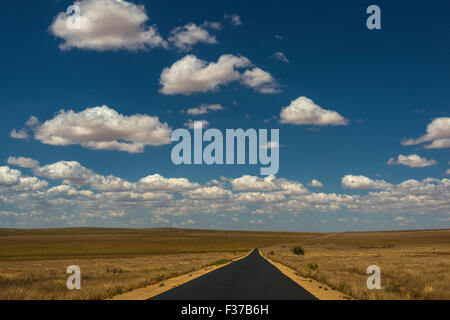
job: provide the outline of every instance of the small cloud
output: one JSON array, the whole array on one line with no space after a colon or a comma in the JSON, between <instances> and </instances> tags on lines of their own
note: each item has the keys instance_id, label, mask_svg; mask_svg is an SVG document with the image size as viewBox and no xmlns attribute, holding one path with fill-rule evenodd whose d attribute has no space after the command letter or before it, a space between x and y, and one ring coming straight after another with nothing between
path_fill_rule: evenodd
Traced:
<instances>
[{"instance_id":1,"label":"small cloud","mask_svg":"<svg viewBox=\"0 0 450 320\"><path fill-rule=\"evenodd\" d=\"M202 123L202 128L205 129L209 127L210 125L210 123L208 121L204 120L198 120L194 121L191 119L187 119L189 120L185 123L183 125L187 128L191 130L194 130L195 128L195 123L201 121Z\"/></svg>"},{"instance_id":2,"label":"small cloud","mask_svg":"<svg viewBox=\"0 0 450 320\"><path fill-rule=\"evenodd\" d=\"M26 125L29 127L34 127L39 124L39 121L37 117L33 116L32 116L27 120Z\"/></svg>"},{"instance_id":3,"label":"small cloud","mask_svg":"<svg viewBox=\"0 0 450 320\"><path fill-rule=\"evenodd\" d=\"M236 14L232 14L228 15L227 14L224 16L225 20L229 20L230 24L233 26L240 26L242 25L242 21L240 16Z\"/></svg>"},{"instance_id":4,"label":"small cloud","mask_svg":"<svg viewBox=\"0 0 450 320\"><path fill-rule=\"evenodd\" d=\"M203 104L198 107L194 108L191 108L187 109L186 113L190 115L198 115L210 113L212 111L217 111L225 109L219 104Z\"/></svg>"},{"instance_id":5,"label":"small cloud","mask_svg":"<svg viewBox=\"0 0 450 320\"><path fill-rule=\"evenodd\" d=\"M397 164L415 168L421 168L435 165L437 164L436 160L423 158L416 154L411 154L413 155L399 155L397 159L391 157L387 163L388 165L392 165Z\"/></svg>"},{"instance_id":6,"label":"small cloud","mask_svg":"<svg viewBox=\"0 0 450 320\"><path fill-rule=\"evenodd\" d=\"M276 39L283 40L285 39L280 35L277 34L274 36Z\"/></svg>"},{"instance_id":7,"label":"small cloud","mask_svg":"<svg viewBox=\"0 0 450 320\"><path fill-rule=\"evenodd\" d=\"M374 180L364 176L347 175L342 178L342 182L341 182L343 187L349 189L362 190L381 189L385 189L391 187L392 185L383 180Z\"/></svg>"},{"instance_id":8,"label":"small cloud","mask_svg":"<svg viewBox=\"0 0 450 320\"><path fill-rule=\"evenodd\" d=\"M242 82L247 86L252 88L261 93L266 94L272 94L279 93L278 85L276 81L271 74L259 68L253 68L255 69L245 71L242 76Z\"/></svg>"},{"instance_id":9,"label":"small cloud","mask_svg":"<svg viewBox=\"0 0 450 320\"><path fill-rule=\"evenodd\" d=\"M29 136L27 132L23 129L18 130L14 129L10 132L10 137L16 139L24 140L28 140Z\"/></svg>"},{"instance_id":10,"label":"small cloud","mask_svg":"<svg viewBox=\"0 0 450 320\"><path fill-rule=\"evenodd\" d=\"M168 39L169 42L179 49L183 51L187 51L191 50L194 45L198 43L215 44L217 43L216 37L209 33L208 29L214 29L216 30L221 28L220 23L205 22L203 25L198 26L193 23L189 23L182 27L178 27L171 31L171 35Z\"/></svg>"},{"instance_id":11,"label":"small cloud","mask_svg":"<svg viewBox=\"0 0 450 320\"><path fill-rule=\"evenodd\" d=\"M313 179L308 185L308 186L316 188L322 188L323 186L323 184L319 181L315 179Z\"/></svg>"},{"instance_id":12,"label":"small cloud","mask_svg":"<svg viewBox=\"0 0 450 320\"><path fill-rule=\"evenodd\" d=\"M275 116L271 116L273 117L264 120L263 122L265 123L269 123L275 121L276 121L279 119Z\"/></svg>"},{"instance_id":13,"label":"small cloud","mask_svg":"<svg viewBox=\"0 0 450 320\"><path fill-rule=\"evenodd\" d=\"M290 62L286 57L283 52L277 52L272 56L271 57L275 59L286 63L290 63Z\"/></svg>"},{"instance_id":14,"label":"small cloud","mask_svg":"<svg viewBox=\"0 0 450 320\"><path fill-rule=\"evenodd\" d=\"M275 141L273 142L269 141L266 145L263 145L262 144L261 149L271 149L280 148L280 147L279 143Z\"/></svg>"}]
</instances>

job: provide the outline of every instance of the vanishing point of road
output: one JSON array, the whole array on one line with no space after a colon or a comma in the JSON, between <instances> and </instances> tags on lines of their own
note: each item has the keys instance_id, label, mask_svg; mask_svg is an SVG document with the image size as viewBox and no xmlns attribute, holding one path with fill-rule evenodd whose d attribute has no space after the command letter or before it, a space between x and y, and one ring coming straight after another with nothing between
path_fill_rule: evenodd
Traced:
<instances>
[{"instance_id":1,"label":"vanishing point of road","mask_svg":"<svg viewBox=\"0 0 450 320\"><path fill-rule=\"evenodd\" d=\"M316 300L317 298L282 273L274 266L261 256L258 250L256 249L246 257L177 287L155 297L151 300Z\"/></svg>"}]
</instances>

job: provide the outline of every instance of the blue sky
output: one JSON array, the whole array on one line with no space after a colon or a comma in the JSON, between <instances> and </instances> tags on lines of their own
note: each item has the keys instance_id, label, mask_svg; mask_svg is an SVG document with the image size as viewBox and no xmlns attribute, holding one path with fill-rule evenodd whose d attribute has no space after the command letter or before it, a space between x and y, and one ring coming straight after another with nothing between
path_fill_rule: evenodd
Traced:
<instances>
[{"instance_id":1,"label":"blue sky","mask_svg":"<svg viewBox=\"0 0 450 320\"><path fill-rule=\"evenodd\" d=\"M82 17L80 29L67 29L65 11L74 1L4 2L1 14L2 39L0 85L1 122L0 227L106 226L111 227L179 227L233 229L319 231L443 228L450 227L449 149L450 144L449 91L450 76L448 2L400 1L225 1L139 1L91 0L78 2ZM280 170L276 177L259 177L260 166L175 166L169 156L174 145L167 142L171 130L184 127L189 120L207 120L211 128L280 129ZM381 8L381 30L368 30L366 8L375 3ZM198 115L186 112L203 105L220 105L221 109ZM292 111L290 118L282 120L282 109ZM323 187L309 186L313 179L319 180ZM209 73L206 66L216 68Z\"/></svg>"}]
</instances>

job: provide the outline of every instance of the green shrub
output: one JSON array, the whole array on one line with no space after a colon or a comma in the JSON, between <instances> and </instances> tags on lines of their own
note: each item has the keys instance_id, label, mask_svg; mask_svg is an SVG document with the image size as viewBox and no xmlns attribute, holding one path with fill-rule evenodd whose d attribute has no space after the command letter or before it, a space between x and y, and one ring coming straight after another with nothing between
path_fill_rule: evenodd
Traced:
<instances>
[{"instance_id":1,"label":"green shrub","mask_svg":"<svg viewBox=\"0 0 450 320\"><path fill-rule=\"evenodd\" d=\"M293 250L292 250L295 255L304 255L305 253L304 249L302 247L298 246L296 247L294 247Z\"/></svg>"}]
</instances>

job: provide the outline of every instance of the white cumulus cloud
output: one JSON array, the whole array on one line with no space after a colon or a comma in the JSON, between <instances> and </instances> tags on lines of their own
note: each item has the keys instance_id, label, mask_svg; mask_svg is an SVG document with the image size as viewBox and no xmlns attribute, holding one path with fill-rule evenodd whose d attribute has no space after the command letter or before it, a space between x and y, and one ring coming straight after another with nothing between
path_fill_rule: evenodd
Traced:
<instances>
[{"instance_id":1,"label":"white cumulus cloud","mask_svg":"<svg viewBox=\"0 0 450 320\"><path fill-rule=\"evenodd\" d=\"M392 185L383 180L374 180L364 176L347 175L342 178L342 185L344 188L361 190L378 189L384 189L392 186Z\"/></svg>"},{"instance_id":2,"label":"white cumulus cloud","mask_svg":"<svg viewBox=\"0 0 450 320\"><path fill-rule=\"evenodd\" d=\"M33 128L35 139L50 145L65 146L78 144L86 148L97 150L116 150L131 153L142 153L146 145L156 146L170 144L170 137L172 130L166 123L161 123L158 117L154 117L146 115L141 115L125 116L106 106L90 108L78 113L72 110L61 110L54 118L37 125Z\"/></svg>"},{"instance_id":3,"label":"white cumulus cloud","mask_svg":"<svg viewBox=\"0 0 450 320\"><path fill-rule=\"evenodd\" d=\"M390 165L396 164L403 165L415 168L421 168L436 165L437 163L435 160L431 159L423 158L416 154L411 154L413 155L399 155L397 159L391 157L387 163Z\"/></svg>"},{"instance_id":4,"label":"white cumulus cloud","mask_svg":"<svg viewBox=\"0 0 450 320\"><path fill-rule=\"evenodd\" d=\"M323 186L323 184L319 181L317 179L313 179L308 185L308 186L316 188L322 188Z\"/></svg>"},{"instance_id":5,"label":"white cumulus cloud","mask_svg":"<svg viewBox=\"0 0 450 320\"><path fill-rule=\"evenodd\" d=\"M141 179L137 184L137 190L154 191L163 191L178 192L190 190L194 189L199 187L199 184L195 183L191 183L188 179L182 178L166 178L158 174L154 174L156 175L151 175Z\"/></svg>"},{"instance_id":6,"label":"white cumulus cloud","mask_svg":"<svg viewBox=\"0 0 450 320\"><path fill-rule=\"evenodd\" d=\"M0 166L0 186L9 185L13 185L18 183L20 178L22 174L19 170L11 169L10 167L6 166Z\"/></svg>"},{"instance_id":7,"label":"white cumulus cloud","mask_svg":"<svg viewBox=\"0 0 450 320\"><path fill-rule=\"evenodd\" d=\"M12 157L12 156L7 159L7 163L10 165L12 165L23 168L34 168L38 166L39 166L39 161L30 158L24 157Z\"/></svg>"},{"instance_id":8,"label":"white cumulus cloud","mask_svg":"<svg viewBox=\"0 0 450 320\"><path fill-rule=\"evenodd\" d=\"M341 125L347 125L349 121L335 111L324 109L317 105L310 99L304 96L292 101L289 106L283 108L280 114L280 123L300 125L314 125L323 126L330 125L334 126Z\"/></svg>"},{"instance_id":9,"label":"white cumulus cloud","mask_svg":"<svg viewBox=\"0 0 450 320\"><path fill-rule=\"evenodd\" d=\"M61 50L68 50L74 48L86 49L102 51L107 50L138 50L147 48L162 47L166 47L167 43L159 34L156 26L148 26L149 18L144 5L137 5L131 2L123 0L84 0L80 1L75 1L74 5L79 7L79 28L71 23L75 17L64 12L58 13L49 29L52 34L64 40L60 45Z\"/></svg>"},{"instance_id":10,"label":"white cumulus cloud","mask_svg":"<svg viewBox=\"0 0 450 320\"><path fill-rule=\"evenodd\" d=\"M250 87L261 93L270 94L279 92L278 85L276 81L271 74L259 68L248 69L241 73L238 69L248 68L252 66L251 62L248 58L241 56L236 56L231 54L221 55L217 62L208 62L200 59L193 55L188 55L177 61L170 67L164 69L160 77L160 83L162 86L160 92L167 95L180 94L188 95L194 93L204 93L210 91L217 91L222 86L235 81L239 81L246 86Z\"/></svg>"},{"instance_id":11,"label":"white cumulus cloud","mask_svg":"<svg viewBox=\"0 0 450 320\"><path fill-rule=\"evenodd\" d=\"M174 63L171 67L165 68L161 74L160 81L162 88L160 92L167 95L174 94L190 94L200 92L204 92L216 90L221 86L240 79L242 74L236 69L247 67L251 64L250 60L245 57L240 57L229 54L220 56L217 62L208 62L199 59L193 55L188 55Z\"/></svg>"},{"instance_id":12,"label":"white cumulus cloud","mask_svg":"<svg viewBox=\"0 0 450 320\"><path fill-rule=\"evenodd\" d=\"M247 86L252 88L261 93L266 94L272 94L280 92L280 90L276 88L279 86L271 74L259 68L255 68L253 69L245 71L242 76L242 82Z\"/></svg>"},{"instance_id":13,"label":"white cumulus cloud","mask_svg":"<svg viewBox=\"0 0 450 320\"><path fill-rule=\"evenodd\" d=\"M215 36L209 33L208 27L220 28L220 24L214 23L206 23L199 26L193 23L189 23L182 27L178 27L171 31L171 35L168 39L169 42L176 47L181 50L187 51L192 49L192 46L198 43L215 44L218 42Z\"/></svg>"},{"instance_id":14,"label":"white cumulus cloud","mask_svg":"<svg viewBox=\"0 0 450 320\"><path fill-rule=\"evenodd\" d=\"M416 139L403 139L402 144L406 146L415 145L427 142L432 142L424 147L430 149L439 149L450 148L450 117L441 117L433 120L427 127L426 134Z\"/></svg>"}]
</instances>

